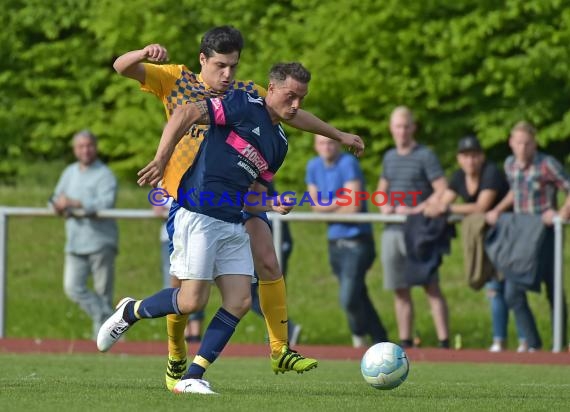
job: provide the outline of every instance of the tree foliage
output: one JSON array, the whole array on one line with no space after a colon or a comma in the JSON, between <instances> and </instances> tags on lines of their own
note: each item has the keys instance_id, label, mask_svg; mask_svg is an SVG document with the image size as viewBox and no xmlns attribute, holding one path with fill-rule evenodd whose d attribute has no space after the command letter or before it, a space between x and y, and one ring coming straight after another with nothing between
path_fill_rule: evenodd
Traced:
<instances>
[{"instance_id":1,"label":"tree foliage","mask_svg":"<svg viewBox=\"0 0 570 412\"><path fill-rule=\"evenodd\" d=\"M215 25L231 24L243 31L246 41L238 75L265 85L268 68L276 61L301 61L314 73L305 107L336 126L362 135L369 148L362 162L370 181L377 178L383 152L392 144L386 121L393 107L406 104L414 111L419 125L418 139L434 148L447 168L453 166L456 141L462 134L476 132L494 159L501 161L507 153L506 139L511 125L524 118L539 128L539 143L568 161L570 126L570 113L568 109L570 58L570 0L460 0L454 1L364 0L328 1L306 0L243 0L199 2L195 0L117 1L62 0L54 3L40 0L2 0L0 42L0 125L0 175L19 173L30 160L69 157L68 143L72 133L87 126L100 136L100 151L118 172L131 176L152 157L164 123L164 111L154 96L140 92L136 83L116 75L111 64L118 55L154 42L167 46L172 60L198 70L198 47L202 32ZM280 175L281 185L303 186L304 166L313 153L311 137L289 129L292 141L290 157Z\"/></svg>"}]
</instances>

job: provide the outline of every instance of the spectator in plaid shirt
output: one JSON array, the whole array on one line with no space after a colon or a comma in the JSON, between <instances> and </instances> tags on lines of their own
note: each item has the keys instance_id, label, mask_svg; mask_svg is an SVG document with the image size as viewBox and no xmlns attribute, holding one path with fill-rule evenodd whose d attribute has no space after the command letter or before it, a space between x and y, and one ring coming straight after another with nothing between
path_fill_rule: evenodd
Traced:
<instances>
[{"instance_id":1,"label":"spectator in plaid shirt","mask_svg":"<svg viewBox=\"0 0 570 412\"><path fill-rule=\"evenodd\" d=\"M548 269L540 273L545 284L549 303L552 311L553 304L554 282L553 264L554 256L554 232L552 226L553 219L557 214L564 220L568 220L570 216L570 177L559 162L555 158L537 150L536 139L536 130L528 123L523 121L516 124L511 131L509 142L513 155L509 156L505 162L504 167L511 189L502 201L493 209L486 214L486 219L489 224L494 225L500 214L512 207L515 213L523 213L541 215L543 222L547 227L542 250L546 252L541 258L548 262ZM567 196L563 206L557 213L556 190L562 190L566 192ZM563 298L563 321L564 341L567 340L566 328L567 314L566 299ZM520 290L517 299L526 299L526 290Z\"/></svg>"}]
</instances>

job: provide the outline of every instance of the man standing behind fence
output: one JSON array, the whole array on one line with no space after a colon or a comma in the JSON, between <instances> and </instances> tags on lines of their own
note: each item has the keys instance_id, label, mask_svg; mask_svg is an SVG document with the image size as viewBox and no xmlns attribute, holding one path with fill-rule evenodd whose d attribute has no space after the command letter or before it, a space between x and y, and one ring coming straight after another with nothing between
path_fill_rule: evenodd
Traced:
<instances>
[{"instance_id":1,"label":"man standing behind fence","mask_svg":"<svg viewBox=\"0 0 570 412\"><path fill-rule=\"evenodd\" d=\"M510 186L510 190L500 203L485 215L488 224L495 225L499 219L499 215L512 207L515 214L523 214L539 216L546 227L545 233L538 255L538 278L545 283L548 301L552 312L554 304L554 241L553 218L558 214L564 221L570 217L570 176L555 158L537 150L536 129L530 124L522 120L513 127L510 134L509 143L513 154L506 159L504 167ZM507 303L524 326L529 350L540 349L542 344L532 312L527 302L526 291L530 288L515 279L507 278L505 284L505 296ZM563 340L567 343L567 308L565 296L563 294ZM567 195L565 205L557 212L557 190L565 191ZM520 239L521 242L528 242L528 239Z\"/></svg>"},{"instance_id":2,"label":"man standing behind fence","mask_svg":"<svg viewBox=\"0 0 570 412\"><path fill-rule=\"evenodd\" d=\"M422 212L427 201L439 199L447 187L444 173L436 156L430 149L417 143L414 138L415 124L411 111L405 106L395 108L390 117L390 128L396 147L385 154L382 166L382 171L377 190L390 194L396 192L421 192L416 199L408 193L404 201L405 205L394 206L390 202L380 208L381 213L388 214L395 213L408 215ZM413 285L410 280L412 273L406 273L407 255L402 224L386 224L382 237L382 251L381 256L384 273L384 288L395 291L395 309L400 341L403 347L410 347L413 343L412 329L413 321L413 304L410 291ZM427 294L439 341L440 347L449 347L447 304L439 286L439 275L436 268L422 285ZM414 204L417 199L418 205Z\"/></svg>"},{"instance_id":3,"label":"man standing behind fence","mask_svg":"<svg viewBox=\"0 0 570 412\"><path fill-rule=\"evenodd\" d=\"M372 343L387 341L386 331L369 297L365 281L365 277L375 258L375 247L370 223L332 223L328 225L329 258L333 271L340 284L339 296L341 305L346 313L354 347L368 347L366 338L370 337ZM340 143L319 135L315 135L315 149L319 156L311 160L307 166L306 182L313 202L312 209L319 212L343 214L348 213L366 212L366 202L358 204L353 193L365 190L364 179L357 159L352 155L341 152ZM347 206L341 206L331 198L340 189L346 189L342 201L346 201L346 196L351 193L352 200Z\"/></svg>"},{"instance_id":4,"label":"man standing behind fence","mask_svg":"<svg viewBox=\"0 0 570 412\"><path fill-rule=\"evenodd\" d=\"M69 299L77 303L93 320L93 339L96 339L97 333L101 325L113 312L114 261L117 253L118 233L116 222L110 219L99 219L92 216L99 211L115 207L117 183L112 171L97 158L97 138L87 130L77 132L72 141L74 155L78 161L68 166L61 175L51 199L51 203L55 211L66 219L66 233L64 283L64 290ZM93 291L87 287L89 273L93 275ZM87 216L75 216L81 208Z\"/></svg>"}]
</instances>

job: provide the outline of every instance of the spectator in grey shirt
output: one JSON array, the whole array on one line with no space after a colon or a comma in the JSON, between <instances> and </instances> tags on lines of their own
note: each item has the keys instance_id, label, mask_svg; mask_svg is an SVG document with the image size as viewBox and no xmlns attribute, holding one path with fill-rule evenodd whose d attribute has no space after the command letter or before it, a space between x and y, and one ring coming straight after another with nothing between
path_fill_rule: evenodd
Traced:
<instances>
[{"instance_id":1,"label":"spectator in grey shirt","mask_svg":"<svg viewBox=\"0 0 570 412\"><path fill-rule=\"evenodd\" d=\"M399 192L422 192L415 198L411 195L405 196L404 205L391 205L390 202L380 208L380 212L386 214L410 214L421 213L428 202L437 201L448 187L444 173L436 156L430 149L417 143L414 138L415 124L411 111L406 107L398 107L391 113L390 130L396 146L385 154L377 190L389 194ZM406 264L406 248L401 224L387 224L383 233L381 257L384 274L384 289L395 291L395 309L400 341L403 347L413 346L413 303L411 297L411 285L405 272ZM422 285L427 294L440 346L449 348L448 311L446 301L439 286L439 275L437 270L429 276L428 284Z\"/></svg>"},{"instance_id":2,"label":"spectator in grey shirt","mask_svg":"<svg viewBox=\"0 0 570 412\"><path fill-rule=\"evenodd\" d=\"M110 219L101 219L93 217L96 212L115 207L117 183L112 171L97 158L97 144L95 136L88 131L81 131L74 136L72 142L74 154L78 161L68 166L60 177L51 200L54 210L66 219L65 225L66 233L64 280L64 290L69 299L77 303L91 318L93 322L92 337L96 338L98 330L107 317L113 313L114 264L118 245L118 232L116 222ZM82 209L87 214L83 217L74 217L74 209ZM94 292L87 287L88 277L92 273Z\"/></svg>"}]
</instances>

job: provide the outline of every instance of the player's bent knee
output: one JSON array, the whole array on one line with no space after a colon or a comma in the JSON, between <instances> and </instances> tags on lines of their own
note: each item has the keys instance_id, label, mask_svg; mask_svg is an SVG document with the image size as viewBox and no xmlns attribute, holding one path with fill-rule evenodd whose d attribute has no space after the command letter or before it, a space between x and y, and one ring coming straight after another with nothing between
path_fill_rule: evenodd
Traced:
<instances>
[{"instance_id":1,"label":"player's bent knee","mask_svg":"<svg viewBox=\"0 0 570 412\"><path fill-rule=\"evenodd\" d=\"M274 254L271 256L262 256L258 257L254 260L254 264L257 275L259 276L261 280L271 281L272 280L278 280L282 276L278 261Z\"/></svg>"},{"instance_id":2,"label":"player's bent knee","mask_svg":"<svg viewBox=\"0 0 570 412\"><path fill-rule=\"evenodd\" d=\"M201 296L200 294L190 293L181 289L177 297L177 303L179 312L184 315L198 312L204 309L206 305L208 300L208 296Z\"/></svg>"},{"instance_id":3,"label":"player's bent knee","mask_svg":"<svg viewBox=\"0 0 570 412\"><path fill-rule=\"evenodd\" d=\"M196 301L186 302L182 302L178 301L178 308L181 314L185 315L194 313L199 312L204 309L205 305L201 302Z\"/></svg>"},{"instance_id":4,"label":"player's bent knee","mask_svg":"<svg viewBox=\"0 0 570 412\"><path fill-rule=\"evenodd\" d=\"M251 296L245 296L241 299L233 299L230 301L223 302L223 307L229 312L235 316L241 318L248 312L251 307L252 299L251 301Z\"/></svg>"}]
</instances>

